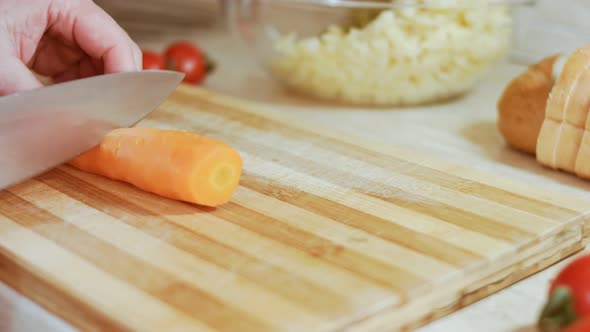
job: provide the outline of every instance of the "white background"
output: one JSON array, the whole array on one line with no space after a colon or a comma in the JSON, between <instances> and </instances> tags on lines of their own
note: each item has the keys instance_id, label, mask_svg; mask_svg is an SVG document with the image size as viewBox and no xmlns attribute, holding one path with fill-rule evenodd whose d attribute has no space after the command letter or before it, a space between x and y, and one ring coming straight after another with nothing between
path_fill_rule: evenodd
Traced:
<instances>
[{"instance_id":1,"label":"white background","mask_svg":"<svg viewBox=\"0 0 590 332\"><path fill-rule=\"evenodd\" d=\"M516 25L515 37L516 47L514 57L527 62L536 61L541 57L557 52L570 52L579 47L590 43L590 0L539 0L534 7L519 8L515 11Z\"/></svg>"}]
</instances>

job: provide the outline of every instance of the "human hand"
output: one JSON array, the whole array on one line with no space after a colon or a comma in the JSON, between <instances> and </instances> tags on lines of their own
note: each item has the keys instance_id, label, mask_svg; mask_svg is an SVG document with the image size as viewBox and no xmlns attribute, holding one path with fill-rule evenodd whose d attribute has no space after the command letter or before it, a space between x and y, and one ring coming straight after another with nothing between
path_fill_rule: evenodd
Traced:
<instances>
[{"instance_id":1,"label":"human hand","mask_svg":"<svg viewBox=\"0 0 590 332\"><path fill-rule=\"evenodd\" d=\"M141 70L142 66L142 56L140 48L135 44L124 30L105 12L90 0L0 0L0 96L43 86L32 71L43 76L47 76L57 83L96 75Z\"/></svg>"}]
</instances>

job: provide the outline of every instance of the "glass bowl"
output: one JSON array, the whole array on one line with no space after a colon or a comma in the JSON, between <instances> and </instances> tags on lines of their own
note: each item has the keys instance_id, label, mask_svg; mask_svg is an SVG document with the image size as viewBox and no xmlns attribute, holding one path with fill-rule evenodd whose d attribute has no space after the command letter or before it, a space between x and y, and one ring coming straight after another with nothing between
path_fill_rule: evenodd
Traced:
<instances>
[{"instance_id":1,"label":"glass bowl","mask_svg":"<svg viewBox=\"0 0 590 332\"><path fill-rule=\"evenodd\" d=\"M345 0L226 0L224 4L230 29L245 45L246 51L268 70L275 79L287 88L312 97L348 104L381 106L426 104L448 99L466 93L491 70L496 63L505 58L511 48L513 24L513 11L516 6L532 4L535 0L414 0L410 1L396 0L349 1Z\"/></svg>"}]
</instances>

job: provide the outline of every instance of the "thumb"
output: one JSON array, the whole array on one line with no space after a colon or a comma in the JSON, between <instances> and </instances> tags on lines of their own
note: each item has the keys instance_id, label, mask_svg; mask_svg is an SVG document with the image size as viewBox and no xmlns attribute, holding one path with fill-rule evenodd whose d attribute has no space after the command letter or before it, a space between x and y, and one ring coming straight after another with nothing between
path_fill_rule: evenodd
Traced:
<instances>
[{"instance_id":1,"label":"thumb","mask_svg":"<svg viewBox=\"0 0 590 332\"><path fill-rule=\"evenodd\" d=\"M11 94L22 91L42 87L43 85L28 67L18 59L13 57L6 57L2 58L0 55L0 96Z\"/></svg>"}]
</instances>

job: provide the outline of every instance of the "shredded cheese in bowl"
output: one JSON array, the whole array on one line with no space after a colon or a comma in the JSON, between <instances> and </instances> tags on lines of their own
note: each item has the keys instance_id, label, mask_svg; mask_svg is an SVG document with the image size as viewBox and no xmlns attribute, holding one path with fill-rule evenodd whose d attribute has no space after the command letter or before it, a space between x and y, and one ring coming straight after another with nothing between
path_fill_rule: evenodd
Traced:
<instances>
[{"instance_id":1,"label":"shredded cheese in bowl","mask_svg":"<svg viewBox=\"0 0 590 332\"><path fill-rule=\"evenodd\" d=\"M368 23L360 27L346 28L334 24L320 35L298 39L296 32L279 35L272 43L277 55L271 63L272 73L289 87L303 93L324 99L355 104L380 105L408 105L435 102L465 93L490 70L494 63L506 55L511 41L511 13L506 6L481 5L476 6L449 8L414 7L402 8L390 8L381 11Z\"/></svg>"}]
</instances>

